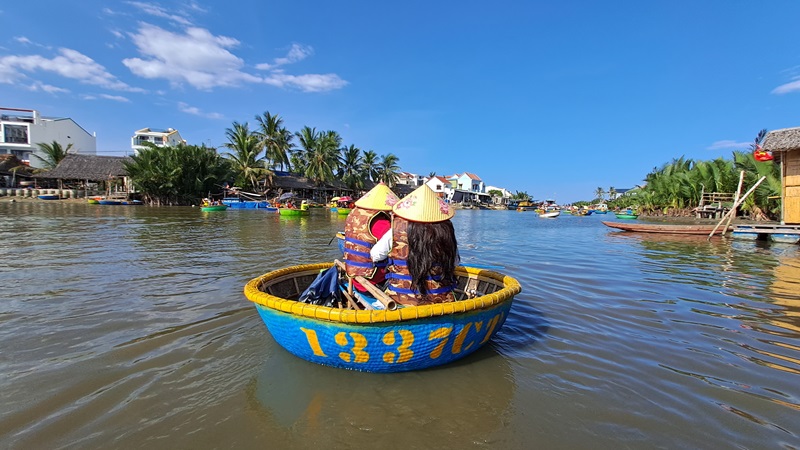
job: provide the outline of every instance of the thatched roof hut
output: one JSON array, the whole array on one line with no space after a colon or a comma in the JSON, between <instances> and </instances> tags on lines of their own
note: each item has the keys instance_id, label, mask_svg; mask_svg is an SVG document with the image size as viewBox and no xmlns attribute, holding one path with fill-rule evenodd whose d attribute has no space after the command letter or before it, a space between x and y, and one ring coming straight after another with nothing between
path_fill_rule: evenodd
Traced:
<instances>
[{"instance_id":1,"label":"thatched roof hut","mask_svg":"<svg viewBox=\"0 0 800 450\"><path fill-rule=\"evenodd\" d=\"M765 137L763 143L763 149L775 153L781 168L782 188L782 224L800 224L800 127L770 131Z\"/></svg>"},{"instance_id":2,"label":"thatched roof hut","mask_svg":"<svg viewBox=\"0 0 800 450\"><path fill-rule=\"evenodd\" d=\"M763 143L763 149L767 151L776 152L782 152L800 149L800 127L796 127L770 131L765 137Z\"/></svg>"},{"instance_id":3,"label":"thatched roof hut","mask_svg":"<svg viewBox=\"0 0 800 450\"><path fill-rule=\"evenodd\" d=\"M73 180L102 181L106 181L113 178L122 178L127 176L123 163L126 161L130 161L130 157L122 157L91 155L72 154L68 154L58 165L55 169L35 175L36 178L47 179Z\"/></svg>"}]
</instances>

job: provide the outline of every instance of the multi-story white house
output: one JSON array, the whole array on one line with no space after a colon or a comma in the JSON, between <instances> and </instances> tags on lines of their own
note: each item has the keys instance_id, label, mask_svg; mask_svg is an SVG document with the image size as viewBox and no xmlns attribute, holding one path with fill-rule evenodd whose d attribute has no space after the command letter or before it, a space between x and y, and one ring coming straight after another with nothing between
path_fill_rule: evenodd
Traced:
<instances>
[{"instance_id":1,"label":"multi-story white house","mask_svg":"<svg viewBox=\"0 0 800 450\"><path fill-rule=\"evenodd\" d=\"M484 183L477 175L467 172L463 172L465 173L452 175L448 179L454 189L467 191L480 193L484 193Z\"/></svg>"},{"instance_id":2,"label":"multi-story white house","mask_svg":"<svg viewBox=\"0 0 800 450\"><path fill-rule=\"evenodd\" d=\"M450 198L450 194L452 190L450 182L445 177L439 176L435 176L430 178L429 178L425 184L429 187L441 198Z\"/></svg>"},{"instance_id":3,"label":"multi-story white house","mask_svg":"<svg viewBox=\"0 0 800 450\"><path fill-rule=\"evenodd\" d=\"M79 154L96 155L96 135L88 132L80 126L71 118L51 117L45 117L35 110L0 107L0 154L12 154L25 163L35 167L42 167L41 161L32 155L44 157L37 144L57 142L65 149L71 144L70 152Z\"/></svg>"},{"instance_id":4,"label":"multi-story white house","mask_svg":"<svg viewBox=\"0 0 800 450\"><path fill-rule=\"evenodd\" d=\"M402 184L414 186L420 186L425 183L424 177L414 174L407 172L401 172L398 174L397 183Z\"/></svg>"},{"instance_id":5,"label":"multi-story white house","mask_svg":"<svg viewBox=\"0 0 800 450\"><path fill-rule=\"evenodd\" d=\"M173 146L177 146L181 144L186 144L186 140L183 139L178 131L172 128L167 128L166 130L149 128L145 128L137 130L132 138L131 143L132 149L135 155L141 150L147 148L145 143L149 143L158 147Z\"/></svg>"}]
</instances>

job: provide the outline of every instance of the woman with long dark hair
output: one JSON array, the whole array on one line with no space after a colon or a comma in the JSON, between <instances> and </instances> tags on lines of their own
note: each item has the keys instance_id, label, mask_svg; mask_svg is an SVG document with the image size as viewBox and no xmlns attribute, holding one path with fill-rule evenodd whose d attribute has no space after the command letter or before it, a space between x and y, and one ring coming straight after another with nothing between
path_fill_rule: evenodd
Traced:
<instances>
[{"instance_id":1,"label":"woman with long dark hair","mask_svg":"<svg viewBox=\"0 0 800 450\"><path fill-rule=\"evenodd\" d=\"M455 268L458 263L457 241L451 219L456 212L427 186L423 185L397 203L393 209L395 215L392 222L391 238L392 242L389 257L387 292L400 304L411 306L454 301L453 291L456 285Z\"/></svg>"}]
</instances>

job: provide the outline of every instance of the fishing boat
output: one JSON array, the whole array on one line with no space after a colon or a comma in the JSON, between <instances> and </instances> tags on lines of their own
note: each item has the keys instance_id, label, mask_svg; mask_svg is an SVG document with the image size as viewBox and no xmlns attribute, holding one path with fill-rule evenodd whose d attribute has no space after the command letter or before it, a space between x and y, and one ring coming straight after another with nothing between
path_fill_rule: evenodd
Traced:
<instances>
[{"instance_id":1,"label":"fishing boat","mask_svg":"<svg viewBox=\"0 0 800 450\"><path fill-rule=\"evenodd\" d=\"M630 232L654 233L673 234L704 235L710 235L713 230L715 234L722 234L723 230L732 231L733 227L729 226L727 229L723 226L718 227L714 224L676 224L654 223L644 223L640 222L628 223L606 221L601 222L608 227Z\"/></svg>"},{"instance_id":2,"label":"fishing boat","mask_svg":"<svg viewBox=\"0 0 800 450\"><path fill-rule=\"evenodd\" d=\"M214 205L212 204L213 205L202 206L201 209L204 212L208 212L225 211L228 207L227 205L221 204Z\"/></svg>"},{"instance_id":3,"label":"fishing boat","mask_svg":"<svg viewBox=\"0 0 800 450\"><path fill-rule=\"evenodd\" d=\"M629 209L627 209L627 210L615 212L615 214L616 218L621 219L636 219L638 218L638 214L636 214L633 210Z\"/></svg>"},{"instance_id":4,"label":"fishing boat","mask_svg":"<svg viewBox=\"0 0 800 450\"><path fill-rule=\"evenodd\" d=\"M537 215L541 218L555 218L559 216L560 215L560 211L558 210L554 210L556 211L549 211L541 212Z\"/></svg>"},{"instance_id":5,"label":"fishing boat","mask_svg":"<svg viewBox=\"0 0 800 450\"><path fill-rule=\"evenodd\" d=\"M292 217L309 215L309 211L306 209L290 208L286 208L282 207L278 209L281 216Z\"/></svg>"},{"instance_id":6,"label":"fishing boat","mask_svg":"<svg viewBox=\"0 0 800 450\"><path fill-rule=\"evenodd\" d=\"M587 216L591 215L594 211L590 209L586 209L582 208L574 211L573 210L573 215L578 216Z\"/></svg>"},{"instance_id":7,"label":"fishing boat","mask_svg":"<svg viewBox=\"0 0 800 450\"><path fill-rule=\"evenodd\" d=\"M53 194L49 195L38 195L37 197L42 200L59 200L60 198L60 196L56 194Z\"/></svg>"},{"instance_id":8,"label":"fishing boat","mask_svg":"<svg viewBox=\"0 0 800 450\"><path fill-rule=\"evenodd\" d=\"M469 355L485 344L499 331L508 315L514 296L522 290L516 279L493 271L468 267L457 267L458 284L455 302L420 306L409 306L392 310L343 309L298 302L299 296L316 278L320 271L330 268L334 263L318 263L290 267L274 271L249 281L244 288L244 295L253 303L273 338L289 352L303 359L323 365L368 372L397 372L423 369L449 363Z\"/></svg>"},{"instance_id":9,"label":"fishing boat","mask_svg":"<svg viewBox=\"0 0 800 450\"><path fill-rule=\"evenodd\" d=\"M103 200L103 197L99 196L95 196L93 197L89 197L87 200L88 204L99 204L100 200Z\"/></svg>"},{"instance_id":10,"label":"fishing boat","mask_svg":"<svg viewBox=\"0 0 800 450\"><path fill-rule=\"evenodd\" d=\"M98 204L103 205L121 205L122 201L120 200L106 199L102 199L98 201Z\"/></svg>"}]
</instances>

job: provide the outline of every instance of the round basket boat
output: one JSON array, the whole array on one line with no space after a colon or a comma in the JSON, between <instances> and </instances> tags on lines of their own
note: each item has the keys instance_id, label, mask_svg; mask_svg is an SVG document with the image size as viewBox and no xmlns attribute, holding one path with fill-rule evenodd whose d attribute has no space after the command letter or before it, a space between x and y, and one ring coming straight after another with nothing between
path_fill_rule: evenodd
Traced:
<instances>
[{"instance_id":1,"label":"round basket boat","mask_svg":"<svg viewBox=\"0 0 800 450\"><path fill-rule=\"evenodd\" d=\"M279 208L279 214L282 216L292 217L297 216L302 216L309 215L309 211L308 210L289 208Z\"/></svg>"},{"instance_id":2,"label":"round basket boat","mask_svg":"<svg viewBox=\"0 0 800 450\"><path fill-rule=\"evenodd\" d=\"M290 353L309 361L324 365L369 372L396 372L423 369L448 363L467 356L488 342L502 326L506 319L515 295L522 290L517 279L492 271L468 267L458 267L456 273L458 280L455 302L402 308L394 310L357 310L320 306L295 301L314 280L321 271L331 267L333 262L295 266L270 272L247 283L244 289L245 296L252 301L273 338ZM470 293L479 295L469 299Z\"/></svg>"}]
</instances>

